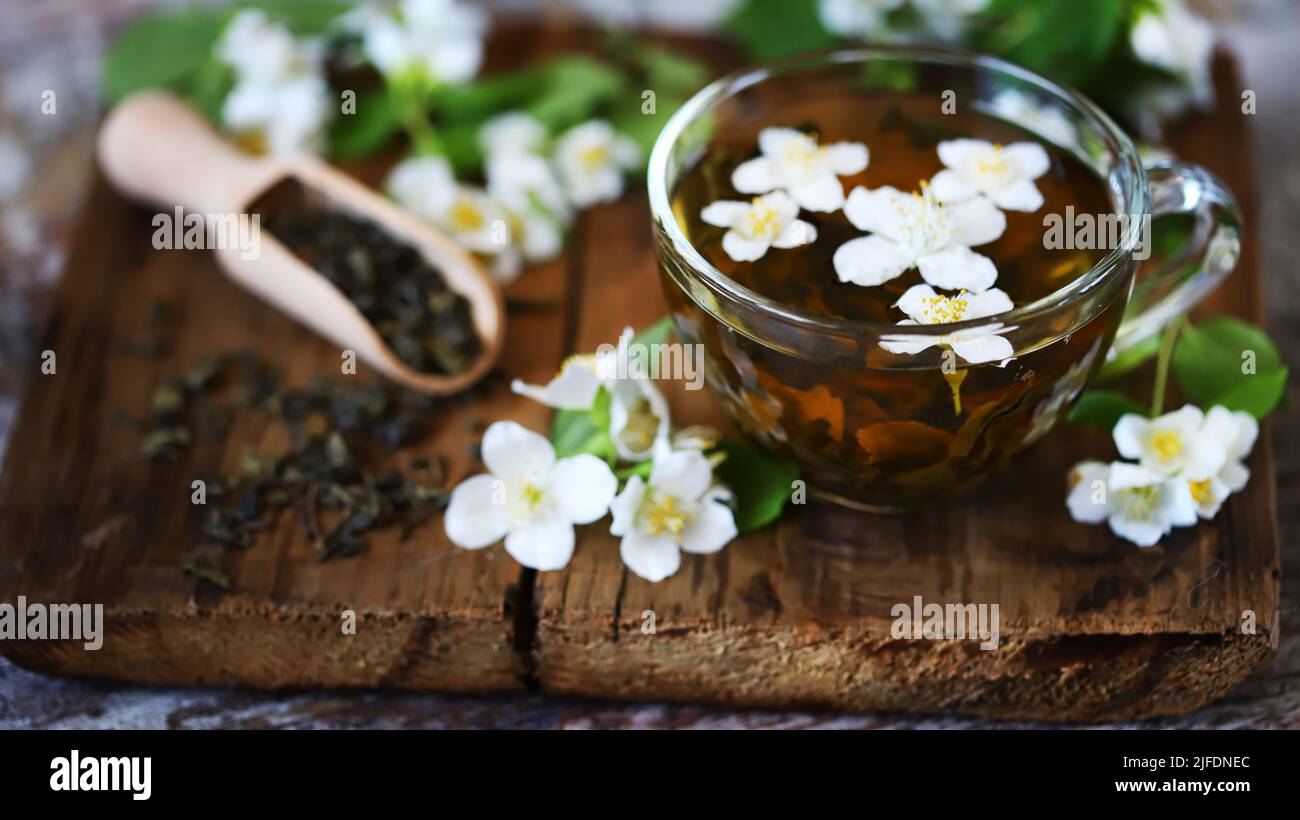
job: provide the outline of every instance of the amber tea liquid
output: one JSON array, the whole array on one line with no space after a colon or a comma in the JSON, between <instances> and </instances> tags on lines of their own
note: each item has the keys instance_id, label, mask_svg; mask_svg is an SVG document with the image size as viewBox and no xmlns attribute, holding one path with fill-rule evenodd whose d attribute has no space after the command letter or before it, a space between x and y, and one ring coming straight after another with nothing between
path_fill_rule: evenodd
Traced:
<instances>
[{"instance_id":1,"label":"amber tea liquid","mask_svg":"<svg viewBox=\"0 0 1300 820\"><path fill-rule=\"evenodd\" d=\"M691 300L665 270L664 286L684 337L705 345L708 376L714 391L746 433L778 453L799 462L810 487L838 500L875 510L906 507L974 487L1003 462L1044 435L1078 395L1091 371L1098 367L1120 320L1122 297L1067 335L1019 356L1003 367L957 361L956 372L942 373L939 347L916 355L914 366L898 367L898 357L881 350L863 350L858 358L791 355L745 331L743 317L723 323ZM1049 295L1090 270L1109 251L1044 248L1044 216L1067 213L1102 215L1115 211L1108 190L1093 170L1068 153L996 118L976 113L943 114L934 95L829 98L810 94L815 99L791 102L784 119L762 121L734 139L713 139L707 151L682 173L672 192L673 213L692 245L722 273L757 294L813 317L891 323L907 317L893 305L909 287L924 282L915 268L880 286L868 287L838 281L831 259L837 247L864 234L839 211L831 214L801 212L819 233L814 244L794 249L772 249L754 262L735 262L721 249L724 230L701 221L700 210L718 200L750 200L730 185L732 169L757 154L756 134L764 126L791 126L816 136L822 145L843 140L865 143L871 153L868 167L856 176L840 178L846 194L856 186L914 191L944 168L935 149L940 140L971 138L1004 145L1022 141L1038 141L1049 153L1051 168L1034 182L1045 201L1035 213L1006 210L1007 227L1000 239L972 249L993 260L999 273L996 285L1019 307Z\"/></svg>"}]
</instances>

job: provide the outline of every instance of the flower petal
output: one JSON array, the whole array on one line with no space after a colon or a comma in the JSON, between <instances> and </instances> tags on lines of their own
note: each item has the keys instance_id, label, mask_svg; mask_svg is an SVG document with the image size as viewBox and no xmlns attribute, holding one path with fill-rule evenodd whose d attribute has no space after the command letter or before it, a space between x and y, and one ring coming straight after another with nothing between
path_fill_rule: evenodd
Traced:
<instances>
[{"instance_id":1,"label":"flower petal","mask_svg":"<svg viewBox=\"0 0 1300 820\"><path fill-rule=\"evenodd\" d=\"M707 205L701 212L701 219L708 224L719 227L729 228L738 223L752 207L749 203L731 200L721 200Z\"/></svg>"},{"instance_id":2,"label":"flower petal","mask_svg":"<svg viewBox=\"0 0 1300 820\"><path fill-rule=\"evenodd\" d=\"M1110 506L1107 502L1108 496L1108 480L1110 469L1107 464L1097 461L1087 461L1077 464L1071 471L1069 477L1071 488L1066 500L1067 507L1073 520L1083 523L1098 523L1107 518L1110 513ZM1095 484L1101 482L1100 488Z\"/></svg>"},{"instance_id":3,"label":"flower petal","mask_svg":"<svg viewBox=\"0 0 1300 820\"><path fill-rule=\"evenodd\" d=\"M1164 479L1160 474L1139 465L1119 461L1111 463L1109 482L1110 489L1115 492L1136 488L1160 485Z\"/></svg>"},{"instance_id":4,"label":"flower petal","mask_svg":"<svg viewBox=\"0 0 1300 820\"><path fill-rule=\"evenodd\" d=\"M965 290L971 293L980 293L991 287L997 280L997 271L992 260L963 246L958 246L917 258L917 266L923 279L935 287L950 290Z\"/></svg>"},{"instance_id":5,"label":"flower petal","mask_svg":"<svg viewBox=\"0 0 1300 820\"><path fill-rule=\"evenodd\" d=\"M959 175L952 170L946 169L936 174L929 182L929 189L940 202L950 204L965 200L977 195L977 191L961 179Z\"/></svg>"},{"instance_id":6,"label":"flower petal","mask_svg":"<svg viewBox=\"0 0 1300 820\"><path fill-rule=\"evenodd\" d=\"M908 288L894 305L914 320L918 319L924 315L926 304L939 295L929 284L918 284Z\"/></svg>"},{"instance_id":7,"label":"flower petal","mask_svg":"<svg viewBox=\"0 0 1300 820\"><path fill-rule=\"evenodd\" d=\"M950 244L972 247L982 245L995 240L1002 236L1006 228L1006 217L992 202L982 196L949 206L953 225Z\"/></svg>"},{"instance_id":8,"label":"flower petal","mask_svg":"<svg viewBox=\"0 0 1300 820\"><path fill-rule=\"evenodd\" d=\"M773 168L772 161L765 157L759 157L742 163L736 167L732 174L731 181L733 188L741 193L752 194L759 194L768 192L778 187L778 183Z\"/></svg>"},{"instance_id":9,"label":"flower petal","mask_svg":"<svg viewBox=\"0 0 1300 820\"><path fill-rule=\"evenodd\" d=\"M811 223L795 219L773 240L772 246L776 248L785 249L803 246L815 242L817 235L816 229Z\"/></svg>"},{"instance_id":10,"label":"flower petal","mask_svg":"<svg viewBox=\"0 0 1300 820\"><path fill-rule=\"evenodd\" d=\"M517 476L531 474L548 475L555 461L554 449L546 438L512 421L498 421L489 426L483 437L481 448L481 456L489 471L496 477L508 479Z\"/></svg>"},{"instance_id":11,"label":"flower petal","mask_svg":"<svg viewBox=\"0 0 1300 820\"><path fill-rule=\"evenodd\" d=\"M1239 492L1247 485L1250 475L1250 470L1240 461L1230 461L1220 471L1218 477L1231 492Z\"/></svg>"},{"instance_id":12,"label":"flower petal","mask_svg":"<svg viewBox=\"0 0 1300 820\"><path fill-rule=\"evenodd\" d=\"M856 186L846 198L843 208L846 216L852 224L860 230L878 234L890 239L899 239L903 234L906 220L904 207L911 196L889 186L873 189Z\"/></svg>"},{"instance_id":13,"label":"flower petal","mask_svg":"<svg viewBox=\"0 0 1300 820\"><path fill-rule=\"evenodd\" d=\"M1019 179L1000 189L989 192L988 196L992 203L998 207L1004 209L1031 213L1037 211L1044 203L1043 197L1033 182L1029 179Z\"/></svg>"},{"instance_id":14,"label":"flower petal","mask_svg":"<svg viewBox=\"0 0 1300 820\"><path fill-rule=\"evenodd\" d=\"M689 450L666 451L656 455L648 485L655 491L673 495L686 500L694 501L701 498L708 489L713 479L711 466L707 458L699 451Z\"/></svg>"},{"instance_id":15,"label":"flower petal","mask_svg":"<svg viewBox=\"0 0 1300 820\"><path fill-rule=\"evenodd\" d=\"M813 212L831 213L841 208L845 201L843 186L835 175L828 173L802 184L790 188L789 195L802 207Z\"/></svg>"},{"instance_id":16,"label":"flower petal","mask_svg":"<svg viewBox=\"0 0 1300 820\"><path fill-rule=\"evenodd\" d=\"M1132 542L1140 547L1149 547L1155 545L1167 533L1169 528L1162 523L1153 519L1143 520L1127 518L1119 512L1108 517L1108 523L1114 534Z\"/></svg>"},{"instance_id":17,"label":"flower petal","mask_svg":"<svg viewBox=\"0 0 1300 820\"><path fill-rule=\"evenodd\" d=\"M937 146L937 153L941 162L948 168L955 169L960 167L972 151L987 151L993 149L993 143L982 140L962 138L953 140L941 141Z\"/></svg>"},{"instance_id":18,"label":"flower petal","mask_svg":"<svg viewBox=\"0 0 1300 820\"><path fill-rule=\"evenodd\" d=\"M787 127L769 127L761 130L757 138L757 143L762 154L771 157L784 155L791 141L802 143L809 148L813 143L812 139L805 133L796 129Z\"/></svg>"},{"instance_id":19,"label":"flower petal","mask_svg":"<svg viewBox=\"0 0 1300 820\"><path fill-rule=\"evenodd\" d=\"M859 173L868 166L870 157L867 147L863 143L845 142L838 142L825 146L826 155L830 166L834 173L841 176L847 176Z\"/></svg>"},{"instance_id":20,"label":"flower petal","mask_svg":"<svg viewBox=\"0 0 1300 820\"><path fill-rule=\"evenodd\" d=\"M617 490L617 480L607 464L594 455L584 453L559 460L555 466L547 492L557 503L562 511L576 524L588 524L602 517L608 510Z\"/></svg>"},{"instance_id":21,"label":"flower petal","mask_svg":"<svg viewBox=\"0 0 1300 820\"><path fill-rule=\"evenodd\" d=\"M1013 302L1005 292L997 288L991 288L982 292L973 293L966 295L967 307L967 318L972 319L986 318L1010 311L1014 308Z\"/></svg>"},{"instance_id":22,"label":"flower petal","mask_svg":"<svg viewBox=\"0 0 1300 820\"><path fill-rule=\"evenodd\" d=\"M891 334L882 336L879 346L889 352L901 355L913 355L934 346L942 340L938 337L913 334ZM915 321L909 319L898 322L899 326L917 326Z\"/></svg>"},{"instance_id":23,"label":"flower petal","mask_svg":"<svg viewBox=\"0 0 1300 820\"><path fill-rule=\"evenodd\" d=\"M1199 517L1196 503L1187 481L1180 478L1175 478L1166 482L1160 491L1166 496L1162 499L1165 505L1165 512L1168 519L1174 526L1191 526L1197 523Z\"/></svg>"},{"instance_id":24,"label":"flower petal","mask_svg":"<svg viewBox=\"0 0 1300 820\"><path fill-rule=\"evenodd\" d=\"M444 528L448 537L456 546L467 549L478 549L491 545L506 536L509 526L507 511L504 503L496 503L494 496L498 479L486 474L479 474L466 479L453 490L444 518Z\"/></svg>"},{"instance_id":25,"label":"flower petal","mask_svg":"<svg viewBox=\"0 0 1300 820\"><path fill-rule=\"evenodd\" d=\"M1143 453L1145 440L1151 424L1150 420L1136 413L1123 414L1112 430L1112 436L1117 449L1123 457L1131 459L1140 459Z\"/></svg>"},{"instance_id":26,"label":"flower petal","mask_svg":"<svg viewBox=\"0 0 1300 820\"><path fill-rule=\"evenodd\" d=\"M914 261L909 251L883 236L871 235L850 240L835 250L833 257L833 265L839 281L865 286L877 286L896 278L913 265Z\"/></svg>"},{"instance_id":27,"label":"flower petal","mask_svg":"<svg viewBox=\"0 0 1300 820\"><path fill-rule=\"evenodd\" d=\"M511 382L512 391L553 408L562 409L583 410L590 409L595 402L601 382L588 359L574 358L565 363L560 373L545 386L528 385L518 378Z\"/></svg>"},{"instance_id":28,"label":"flower petal","mask_svg":"<svg viewBox=\"0 0 1300 820\"><path fill-rule=\"evenodd\" d=\"M707 496L700 503L696 517L691 520L682 531L681 542L681 549L695 554L706 554L719 551L737 535L738 531L731 508L719 501Z\"/></svg>"},{"instance_id":29,"label":"flower petal","mask_svg":"<svg viewBox=\"0 0 1300 820\"><path fill-rule=\"evenodd\" d=\"M975 335L953 340L951 346L955 354L969 363L976 364L996 361L1000 362L1014 357L1014 349L1010 342L1002 336L992 333L985 335Z\"/></svg>"},{"instance_id":30,"label":"flower petal","mask_svg":"<svg viewBox=\"0 0 1300 820\"><path fill-rule=\"evenodd\" d=\"M724 235L722 245L724 250L731 259L738 262L756 261L764 256L770 246L766 242L746 238L734 230L729 230Z\"/></svg>"},{"instance_id":31,"label":"flower petal","mask_svg":"<svg viewBox=\"0 0 1300 820\"><path fill-rule=\"evenodd\" d=\"M1046 173L1050 166L1050 159L1046 151L1040 144L1033 142L1019 142L1003 147L1003 155L1013 160L1022 176L1030 180L1036 179Z\"/></svg>"},{"instance_id":32,"label":"flower petal","mask_svg":"<svg viewBox=\"0 0 1300 820\"><path fill-rule=\"evenodd\" d=\"M517 562L526 567L542 571L558 570L566 566L573 554L575 539L574 526L560 514L517 524L506 537L505 549Z\"/></svg>"},{"instance_id":33,"label":"flower petal","mask_svg":"<svg viewBox=\"0 0 1300 820\"><path fill-rule=\"evenodd\" d=\"M635 529L623 536L620 545L620 555L625 565L635 574L651 582L658 582L676 573L680 566L681 560L680 551L676 543L667 536L648 536Z\"/></svg>"},{"instance_id":34,"label":"flower petal","mask_svg":"<svg viewBox=\"0 0 1300 820\"><path fill-rule=\"evenodd\" d=\"M613 500L610 505L610 511L612 519L610 533L617 536L621 536L631 532L635 529L635 522L637 513L645 497L646 485L643 479L639 476L633 475L628 480L623 490Z\"/></svg>"}]
</instances>

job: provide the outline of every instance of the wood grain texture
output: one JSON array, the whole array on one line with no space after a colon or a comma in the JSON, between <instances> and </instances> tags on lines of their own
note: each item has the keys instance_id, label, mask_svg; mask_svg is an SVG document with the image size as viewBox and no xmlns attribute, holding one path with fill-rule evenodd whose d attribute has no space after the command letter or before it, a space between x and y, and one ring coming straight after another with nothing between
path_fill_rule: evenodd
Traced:
<instances>
[{"instance_id":1,"label":"wood grain texture","mask_svg":"<svg viewBox=\"0 0 1300 820\"><path fill-rule=\"evenodd\" d=\"M1255 479L1213 522L1176 531L1157 548L1139 551L1103 529L1074 525L1064 507L1064 475L1072 463L1112 451L1107 435L1072 428L1053 437L971 499L906 516L870 516L816 504L789 514L777 526L740 538L717 556L686 556L678 575L653 585L623 570L614 538L594 527L583 532L574 562L562 573L539 576L534 595L538 615L537 674L544 691L613 697L707 700L735 705L959 712L1004 717L1098 720L1181 713L1219 697L1271 655L1278 643L1278 553L1271 457L1267 431L1250 461ZM580 350L614 338L623 324L644 325L666 309L649 284L655 266L644 204L632 201L587 216L584 229L606 240L585 249L578 340ZM1232 109L1239 85L1227 60L1219 64L1221 110L1188 122L1171 143L1180 156L1203 163L1224 177L1246 206L1247 229L1240 269L1201 310L1259 318L1261 313L1253 206L1253 172L1248 151L1225 154L1221 146L1249 144L1246 120ZM995 651L981 651L971 642L891 640L892 606L917 597L942 604L998 603L1003 640ZM703 395L677 390L672 394L678 419L717 420ZM1243 611L1257 612L1257 634L1240 634ZM655 632L641 628L653 613Z\"/></svg>"},{"instance_id":2,"label":"wood grain texture","mask_svg":"<svg viewBox=\"0 0 1300 820\"><path fill-rule=\"evenodd\" d=\"M269 450L283 443L252 423L236 429L228 447L199 446L188 463L143 466L136 457L137 436L111 421L112 407L139 412L153 384L213 349L254 345L278 358L293 382L336 366L339 352L236 289L201 252L152 252L147 220L97 183L40 347L59 352L58 376L33 376L0 485L0 599L98 601L109 606L109 636L98 654L56 643L9 643L0 649L24 667L157 683L380 687L472 691L524 689L613 697L708 701L742 705L898 708L1054 719L1099 719L1180 712L1219 696L1269 654L1276 641L1277 553L1267 433L1255 451L1253 484L1212 524L1180 532L1159 549L1143 551L1067 520L1057 477L1079 456L1109 451L1104 435L1056 436L993 490L954 509L923 516L872 518L826 508L803 510L776 528L739 540L717 557L689 557L676 577L656 586L626 574L603 524L583 529L575 561L564 573L521 573L500 547L465 553L447 544L436 519L407 544L375 537L364 558L319 564L288 520L236 560L230 571L238 591L211 604L177 570L197 518L187 499L194 471L236 465L246 444ZM564 300L566 309L512 316L501 367L507 376L544 381L565 354L612 340L624 324L642 325L662 315L645 203L636 195L584 215L568 258L527 274L515 294ZM966 644L888 641L889 606L919 593L928 601L1000 602L1004 642L995 653ZM432 436L411 453L443 455L455 481L469 472L467 420L513 419L544 430L547 411L509 395L499 380L483 402L439 414ZM1254 197L1247 151L1226 156L1216 146L1247 141L1240 117L1193 123L1177 147L1226 177L1246 205L1249 231ZM175 348L160 362L143 363L116 348L116 335L138 323L155 295L183 308ZM582 38L560 21L545 29L497 36L490 51L500 68L571 46ZM1254 316L1259 308L1253 233L1247 233L1242 268L1215 298L1214 308ZM706 393L674 394L677 418L694 422L718 418ZM1237 617L1247 607L1260 613L1258 635L1236 636ZM349 607L362 618L357 637L340 636L338 614ZM82 547L84 536L105 527L116 533L99 550ZM640 633L646 610L656 612L657 634Z\"/></svg>"}]
</instances>

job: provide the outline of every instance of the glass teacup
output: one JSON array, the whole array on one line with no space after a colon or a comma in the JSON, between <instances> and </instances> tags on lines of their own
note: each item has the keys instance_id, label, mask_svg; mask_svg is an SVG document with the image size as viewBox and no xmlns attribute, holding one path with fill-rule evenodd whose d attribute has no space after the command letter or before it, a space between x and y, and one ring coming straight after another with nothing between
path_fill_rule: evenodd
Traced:
<instances>
[{"instance_id":1,"label":"glass teacup","mask_svg":"<svg viewBox=\"0 0 1300 820\"><path fill-rule=\"evenodd\" d=\"M1094 103L1043 78L996 58L920 48L872 47L805 56L724 77L701 91L677 112L660 135L650 160L648 186L663 284L683 342L704 345L707 383L740 429L773 452L796 462L811 489L820 497L867 510L893 510L967 490L1054 428L1107 358L1134 347L1199 301L1232 270L1238 257L1240 218L1230 192L1202 167L1172 160L1145 168L1131 140ZM1094 217L1095 254L1062 285L1019 300L1011 311L961 322L899 326L896 320L837 315L833 305L816 310L759 292L719 269L695 242L698 202L681 192L700 163L755 142L765 127L790 127L838 141L873 130L875 120L929 110L909 126L921 144L957 109L969 112L965 122L998 122L1050 148L1056 157L1091 172L1105 204ZM1151 217L1182 213L1193 226L1182 250L1137 275L1148 255ZM1028 269L1026 281L1051 282L1046 268L1064 268L1050 252L1046 214L1039 213L1034 243L1021 243L1017 260L994 258L1000 267ZM1007 340L1011 355L1000 361L964 361L960 343L989 333ZM827 276L827 270L799 271L795 260L790 276ZM873 151L872 164L891 160ZM1017 214L1022 235L1030 224Z\"/></svg>"}]
</instances>

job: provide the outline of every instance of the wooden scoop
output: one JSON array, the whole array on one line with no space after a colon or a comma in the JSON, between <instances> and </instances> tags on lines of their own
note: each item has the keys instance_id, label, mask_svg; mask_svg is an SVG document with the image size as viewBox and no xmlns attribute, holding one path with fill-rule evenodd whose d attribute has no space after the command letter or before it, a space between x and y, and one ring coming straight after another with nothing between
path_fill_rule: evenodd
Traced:
<instances>
[{"instance_id":1,"label":"wooden scoop","mask_svg":"<svg viewBox=\"0 0 1300 820\"><path fill-rule=\"evenodd\" d=\"M146 91L122 101L110 113L98 136L99 163L114 186L128 197L171 209L180 206L188 213L231 215L247 213L262 195L286 180L297 181L305 191L352 215L370 220L419 251L444 277L449 287L469 300L473 324L482 341L482 353L465 371L449 376L418 372L398 359L355 305L323 276L298 258L267 231L263 231L256 259L235 247L214 250L225 271L244 287L403 385L432 394L448 394L463 390L485 374L500 353L504 331L502 294L479 262L427 224L345 174L308 155L255 158L240 153L209 127L199 114L172 95Z\"/></svg>"}]
</instances>

